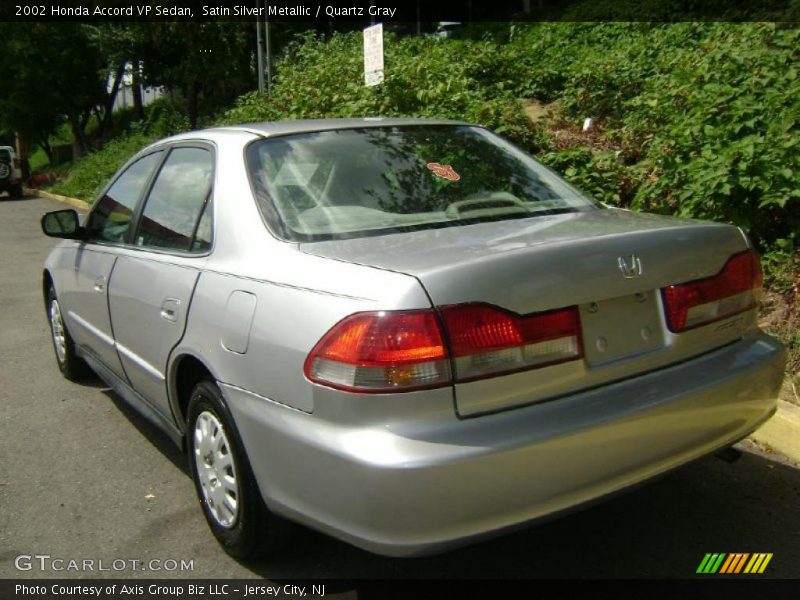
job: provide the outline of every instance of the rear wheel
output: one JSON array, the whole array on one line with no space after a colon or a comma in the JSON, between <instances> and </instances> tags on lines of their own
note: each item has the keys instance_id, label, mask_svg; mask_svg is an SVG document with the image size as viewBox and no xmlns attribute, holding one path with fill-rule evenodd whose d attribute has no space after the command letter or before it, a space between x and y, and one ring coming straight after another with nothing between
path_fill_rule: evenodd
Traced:
<instances>
[{"instance_id":1,"label":"rear wheel","mask_svg":"<svg viewBox=\"0 0 800 600\"><path fill-rule=\"evenodd\" d=\"M91 371L87 364L78 356L75 350L75 345L65 325L63 314L54 288L51 286L48 291L47 313L51 331L51 337L59 369L65 378L73 381L82 379L90 375Z\"/></svg>"},{"instance_id":2,"label":"rear wheel","mask_svg":"<svg viewBox=\"0 0 800 600\"><path fill-rule=\"evenodd\" d=\"M21 183L19 183L14 185L10 186L9 191L11 199L19 199L23 198L23 187Z\"/></svg>"},{"instance_id":3,"label":"rear wheel","mask_svg":"<svg viewBox=\"0 0 800 600\"><path fill-rule=\"evenodd\" d=\"M288 523L270 512L264 503L236 428L218 387L210 381L203 381L195 386L189 402L187 424L187 445L190 470L204 515L212 532L228 554L240 558L270 553L282 547L288 537L290 527Z\"/></svg>"}]
</instances>

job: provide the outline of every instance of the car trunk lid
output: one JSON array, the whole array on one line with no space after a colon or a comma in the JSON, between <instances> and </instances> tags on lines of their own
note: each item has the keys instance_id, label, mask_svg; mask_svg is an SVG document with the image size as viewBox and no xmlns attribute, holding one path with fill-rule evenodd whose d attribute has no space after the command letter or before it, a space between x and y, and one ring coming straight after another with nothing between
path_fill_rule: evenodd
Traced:
<instances>
[{"instance_id":1,"label":"car trunk lid","mask_svg":"<svg viewBox=\"0 0 800 600\"><path fill-rule=\"evenodd\" d=\"M746 240L737 227L612 209L486 223L343 240L301 244L301 250L315 255L406 273L418 278L435 306L477 302L491 304L521 315L577 305L580 315L584 359L456 385L456 403L459 414L473 415L545 399L648 371L718 347L741 336L743 329L751 325L746 317L677 335L670 332L665 322L659 288L716 275L731 256L748 248Z\"/></svg>"}]
</instances>

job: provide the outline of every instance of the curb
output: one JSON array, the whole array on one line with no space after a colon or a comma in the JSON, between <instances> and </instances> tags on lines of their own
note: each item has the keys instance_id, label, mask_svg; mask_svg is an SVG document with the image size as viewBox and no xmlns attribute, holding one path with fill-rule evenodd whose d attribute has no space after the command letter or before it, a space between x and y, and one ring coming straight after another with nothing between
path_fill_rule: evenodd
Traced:
<instances>
[{"instance_id":1,"label":"curb","mask_svg":"<svg viewBox=\"0 0 800 600\"><path fill-rule=\"evenodd\" d=\"M28 188L28 191L32 192L42 197L66 204L78 209L87 210L92 206L90 204L80 199L63 196L42 190Z\"/></svg>"},{"instance_id":2,"label":"curb","mask_svg":"<svg viewBox=\"0 0 800 600\"><path fill-rule=\"evenodd\" d=\"M775 415L750 436L753 441L764 446L769 450L783 455L800 464L800 407L784 401L778 401L778 409Z\"/></svg>"}]
</instances>

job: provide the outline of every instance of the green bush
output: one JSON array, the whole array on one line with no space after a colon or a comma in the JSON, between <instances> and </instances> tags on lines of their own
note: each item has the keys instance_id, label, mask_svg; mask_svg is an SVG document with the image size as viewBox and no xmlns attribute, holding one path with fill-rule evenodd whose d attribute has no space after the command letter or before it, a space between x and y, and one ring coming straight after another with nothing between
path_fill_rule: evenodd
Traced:
<instances>
[{"instance_id":1,"label":"green bush","mask_svg":"<svg viewBox=\"0 0 800 600\"><path fill-rule=\"evenodd\" d=\"M94 201L104 183L136 152L156 139L156 136L149 136L142 133L132 133L111 141L100 150L86 155L75 161L66 178L55 183L51 188L53 192L67 196L74 197L90 202Z\"/></svg>"},{"instance_id":2,"label":"green bush","mask_svg":"<svg viewBox=\"0 0 800 600\"><path fill-rule=\"evenodd\" d=\"M99 150L81 157L72 164L65 177L56 182L50 189L56 193L93 202L109 178L134 154L147 145L162 138L188 129L188 121L181 111L167 99L161 99L148 106L145 121L132 123L127 132L110 141Z\"/></svg>"},{"instance_id":3,"label":"green bush","mask_svg":"<svg viewBox=\"0 0 800 600\"><path fill-rule=\"evenodd\" d=\"M790 290L800 230L800 84L797 65L800 58L800 28L778 23L543 23L527 27L516 26L509 45L509 56L526 64L525 75L514 84L518 93L545 101L557 100L563 117L576 125L589 115L601 122L602 141L594 148L574 147L544 154L543 159L578 185L607 202L618 201L635 209L736 223L748 231L764 255L768 282L779 289ZM609 146L617 149L618 165L609 153Z\"/></svg>"},{"instance_id":4,"label":"green bush","mask_svg":"<svg viewBox=\"0 0 800 600\"><path fill-rule=\"evenodd\" d=\"M598 200L610 205L626 207L630 206L636 183L634 171L620 162L616 152L610 151L595 152L585 147L576 147L565 150L546 153L539 158L551 168L560 173L569 181Z\"/></svg>"},{"instance_id":5,"label":"green bush","mask_svg":"<svg viewBox=\"0 0 800 600\"><path fill-rule=\"evenodd\" d=\"M603 202L650 211L731 222L747 229L763 253L768 282L777 289L791 289L800 228L800 102L800 28L768 23L579 23L545 22L534 24L493 24L489 29L473 26L462 39L385 35L386 81L378 87L363 86L362 37L360 31L323 37L308 33L291 44L278 65L270 96L248 93L216 120L220 124L303 118L405 116L459 119L489 126L540 158ZM61 192L89 198L128 155L149 141L188 127L180 112L165 103L150 108L148 120L102 150L77 161L68 178L57 186ZM531 122L522 111L520 98L558 103L559 119ZM586 116L595 116L598 129L582 138L578 127ZM558 137L558 127L569 129L570 136Z\"/></svg>"},{"instance_id":6,"label":"green bush","mask_svg":"<svg viewBox=\"0 0 800 600\"><path fill-rule=\"evenodd\" d=\"M413 37L399 38L387 33L385 43L386 80L380 86L367 88L363 83L362 35L356 33L336 34L327 40L311 35L304 36L290 47L287 56L279 66L270 98L253 93L241 97L235 107L223 114L218 124L226 124L282 119L387 116L460 119L485 125L499 131L515 142L529 149L540 147L541 133L524 115L510 79L513 69L504 70L503 47L490 40L445 40L433 37Z\"/></svg>"}]
</instances>

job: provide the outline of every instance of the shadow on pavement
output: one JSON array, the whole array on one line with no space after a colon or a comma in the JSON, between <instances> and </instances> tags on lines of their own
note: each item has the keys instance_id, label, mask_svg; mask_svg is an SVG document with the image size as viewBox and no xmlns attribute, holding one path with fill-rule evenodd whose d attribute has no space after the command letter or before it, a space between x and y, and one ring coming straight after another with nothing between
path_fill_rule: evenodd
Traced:
<instances>
[{"instance_id":1,"label":"shadow on pavement","mask_svg":"<svg viewBox=\"0 0 800 600\"><path fill-rule=\"evenodd\" d=\"M188 477L189 473L187 461L185 456L165 433L140 414L97 378L101 385L97 387L104 387L103 393L107 396L134 427L180 470Z\"/></svg>"},{"instance_id":2,"label":"shadow on pavement","mask_svg":"<svg viewBox=\"0 0 800 600\"><path fill-rule=\"evenodd\" d=\"M331 577L339 579L378 578L582 578L696 577L695 572L706 552L770 552L775 554L763 577L797 578L800 574L800 513L796 504L800 494L800 470L746 451L734 465L711 457L692 464L656 482L587 509L512 534L436 556L408 559L391 559L377 556L301 527L291 545L275 559L245 565L256 574L272 579L299 577Z\"/></svg>"},{"instance_id":3,"label":"shadow on pavement","mask_svg":"<svg viewBox=\"0 0 800 600\"><path fill-rule=\"evenodd\" d=\"M274 558L240 563L252 573L273 580L287 580L331 578L341 580L367 579L528 578L692 578L706 552L767 552L775 554L764 575L747 577L800 578L800 511L797 503L800 496L800 469L773 456L762 454L747 444L741 458L732 463L711 457L692 463L659 480L586 509L497 538L435 556L401 559L388 558L375 555L298 525L291 543ZM189 476L185 457L163 433L109 390L104 392L135 427L177 467Z\"/></svg>"}]
</instances>

